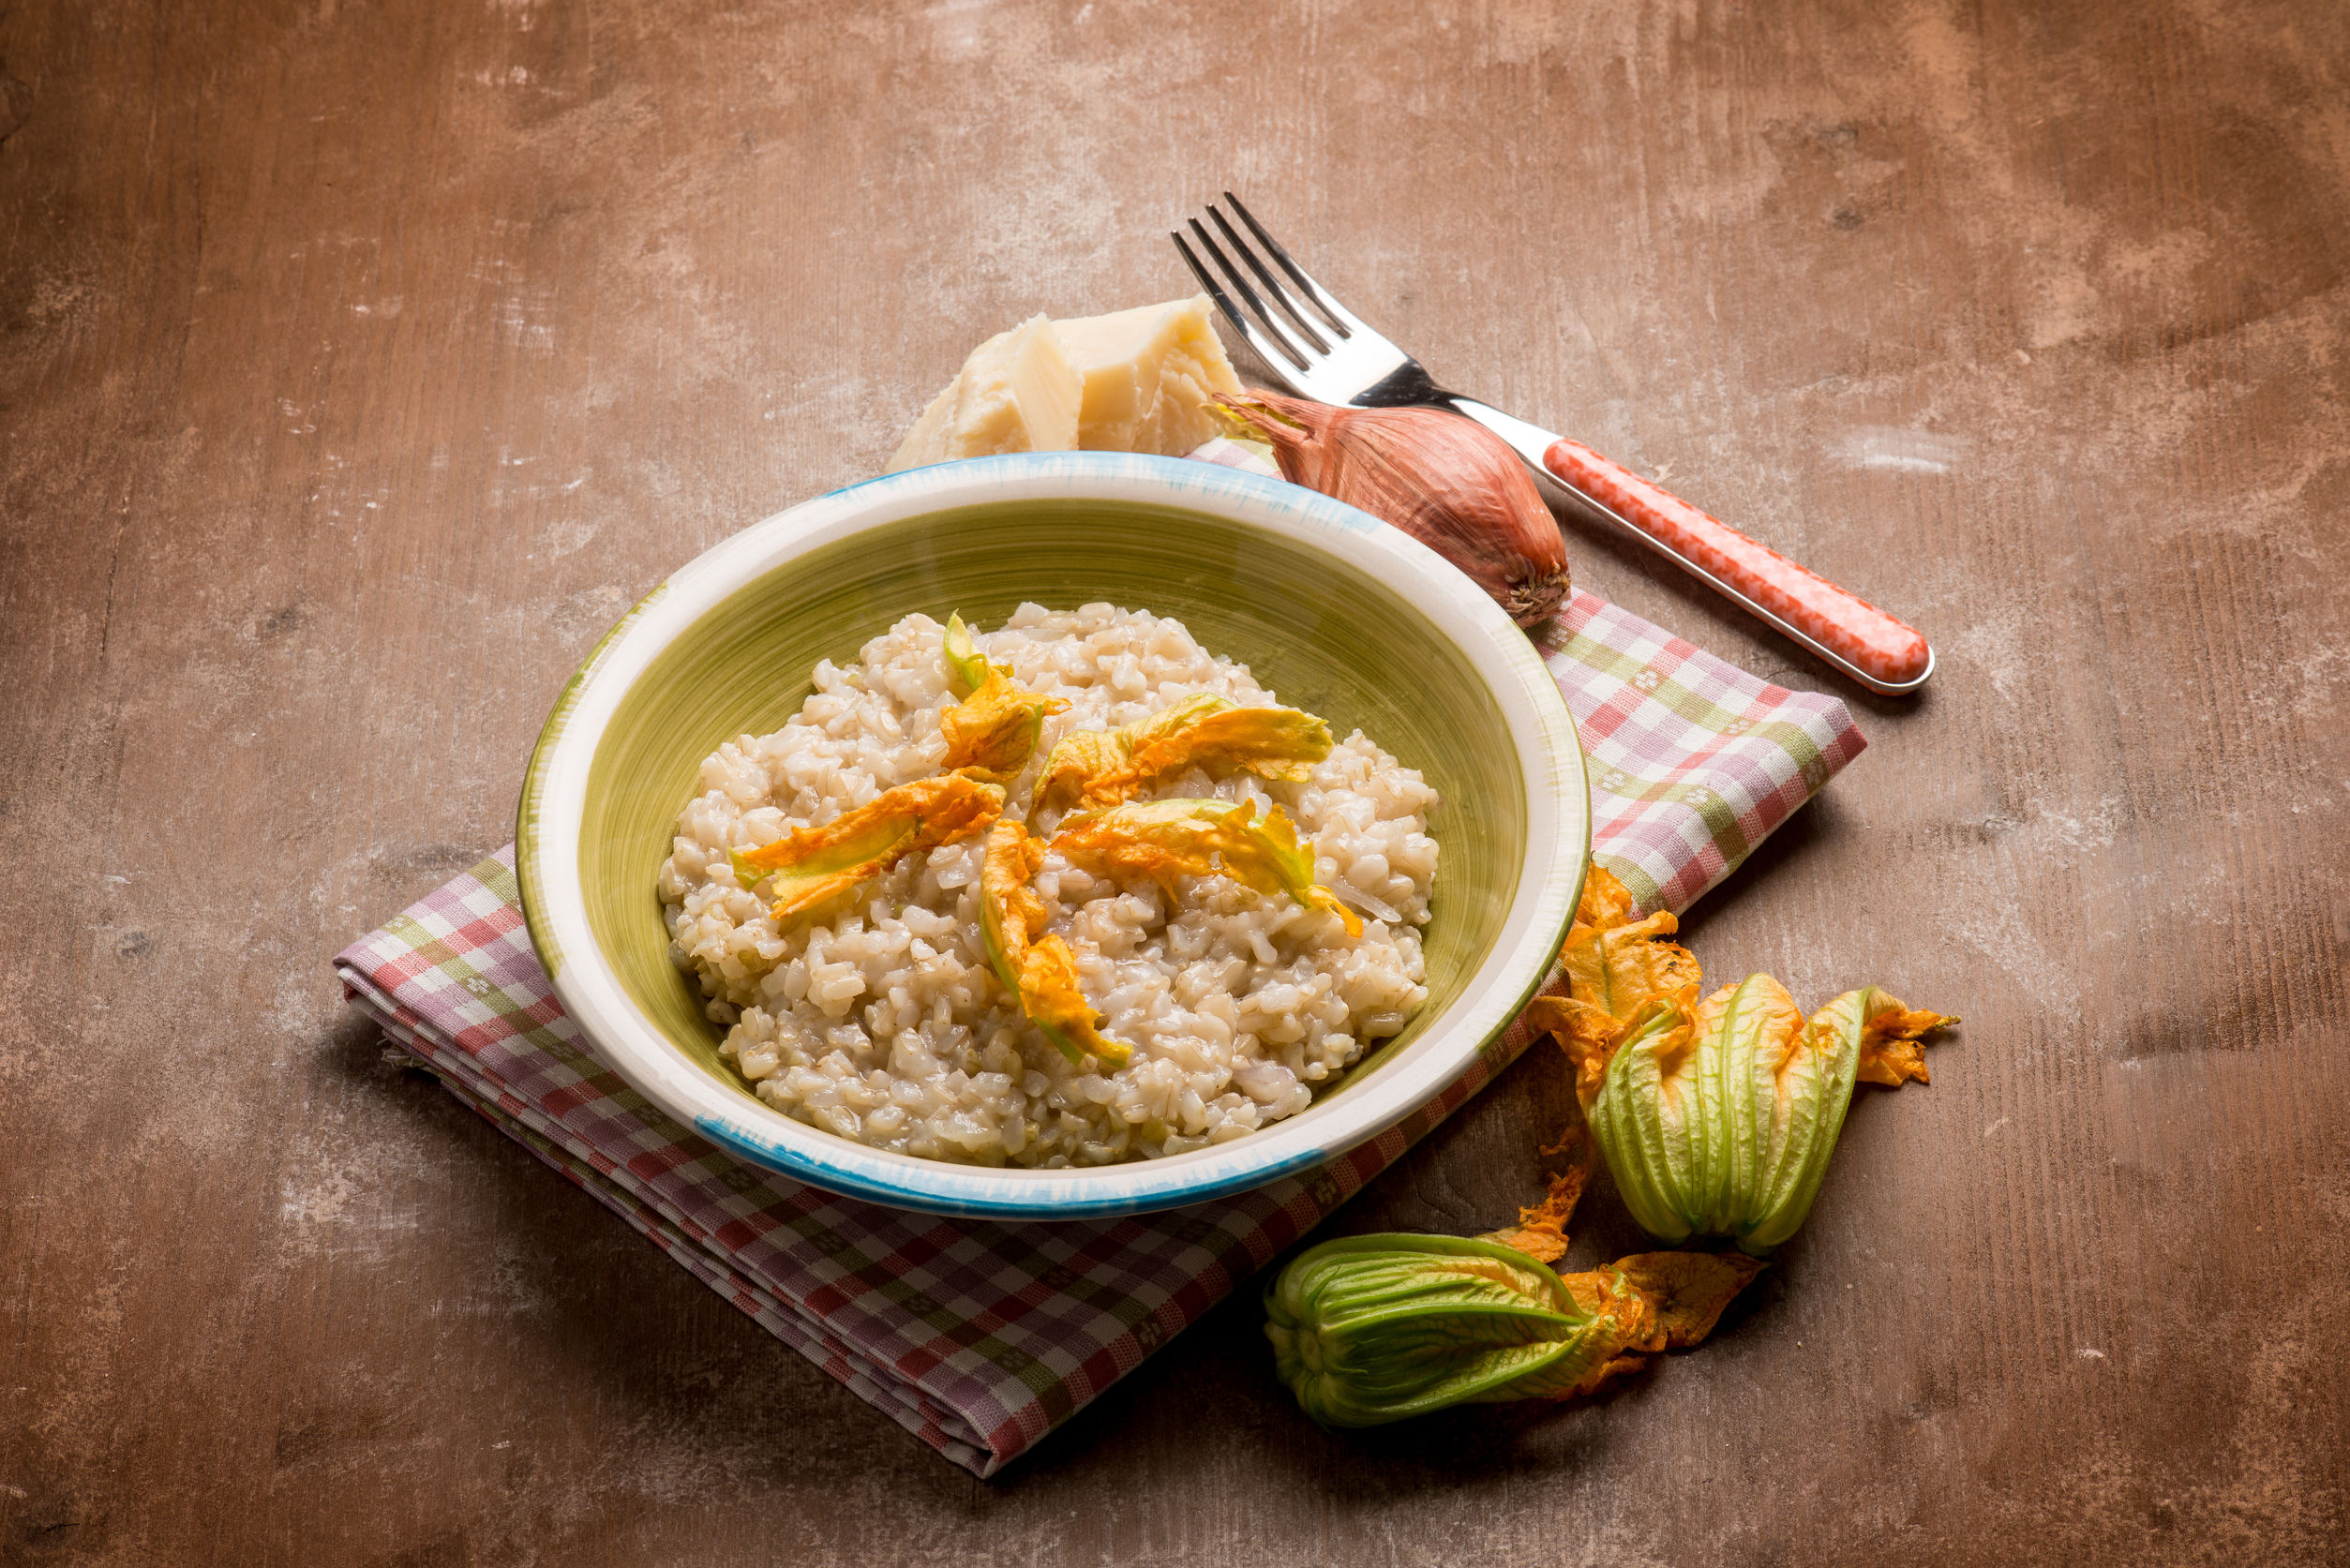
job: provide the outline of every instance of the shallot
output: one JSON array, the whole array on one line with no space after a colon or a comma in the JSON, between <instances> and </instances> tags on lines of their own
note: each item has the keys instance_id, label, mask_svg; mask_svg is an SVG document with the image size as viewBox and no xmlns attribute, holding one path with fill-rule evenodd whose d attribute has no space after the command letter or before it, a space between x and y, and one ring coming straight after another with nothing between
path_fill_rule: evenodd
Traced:
<instances>
[{"instance_id":1,"label":"shallot","mask_svg":"<svg viewBox=\"0 0 2350 1568\"><path fill-rule=\"evenodd\" d=\"M1479 584L1519 625L1534 625L1555 615L1569 588L1568 565L1561 531L1519 456L1499 436L1458 413L1437 408L1343 408L1251 389L1241 396L1219 395L1216 402L1272 445L1285 478L1359 508L1414 535Z\"/></svg>"}]
</instances>

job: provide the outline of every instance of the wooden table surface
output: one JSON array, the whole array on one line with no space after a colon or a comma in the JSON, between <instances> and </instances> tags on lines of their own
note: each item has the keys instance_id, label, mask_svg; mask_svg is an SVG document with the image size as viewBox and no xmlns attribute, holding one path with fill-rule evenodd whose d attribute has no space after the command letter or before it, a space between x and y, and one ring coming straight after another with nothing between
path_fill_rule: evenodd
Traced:
<instances>
[{"instance_id":1,"label":"wooden table surface","mask_svg":"<svg viewBox=\"0 0 2350 1568\"><path fill-rule=\"evenodd\" d=\"M0 21L0 1562L275 1563L2301 1563L2339 1558L2350 1515L2350 33L2335 0L1405 5L969 1L852 7L681 0L20 0ZM1635 557L1570 529L1578 580L1764 676L1850 701L1871 749L1690 920L1710 973L1774 972L1808 1005L1866 980L1967 1017L1923 1089L1863 1097L1811 1224L1716 1341L1597 1405L1479 1410L1361 1436L1325 1436L1275 1385L1253 1304L1231 1301L994 1483L974 1482L846 1393L413 1071L340 1003L328 956L507 836L521 763L554 693L603 627L666 571L759 515L872 471L974 340L1038 310L1085 314L1189 291L1164 231L1229 184L1438 376L1613 453L1929 630L1941 671L1916 701L1875 701ZM1341 1214L1338 1228L1485 1229L1534 1191L1534 1150L1564 1093L1549 1053L1536 1053ZM1636 1243L1606 1192L1587 1206L1576 1262Z\"/></svg>"}]
</instances>

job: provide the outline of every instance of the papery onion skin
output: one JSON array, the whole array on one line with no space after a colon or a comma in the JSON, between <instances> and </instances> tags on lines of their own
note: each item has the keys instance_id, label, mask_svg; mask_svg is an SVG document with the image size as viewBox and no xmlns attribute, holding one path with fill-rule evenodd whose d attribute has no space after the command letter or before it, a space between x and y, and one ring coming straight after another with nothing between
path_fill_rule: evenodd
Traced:
<instances>
[{"instance_id":1,"label":"papery onion skin","mask_svg":"<svg viewBox=\"0 0 2350 1568\"><path fill-rule=\"evenodd\" d=\"M1253 389L1238 396L1220 394L1217 402L1271 443L1285 478L1359 508L1412 534L1478 583L1520 625L1534 626L1555 615L1569 589L1568 564L1560 530L1518 455L1494 433L1456 412L1433 408L1367 409L1329 405Z\"/></svg>"}]
</instances>

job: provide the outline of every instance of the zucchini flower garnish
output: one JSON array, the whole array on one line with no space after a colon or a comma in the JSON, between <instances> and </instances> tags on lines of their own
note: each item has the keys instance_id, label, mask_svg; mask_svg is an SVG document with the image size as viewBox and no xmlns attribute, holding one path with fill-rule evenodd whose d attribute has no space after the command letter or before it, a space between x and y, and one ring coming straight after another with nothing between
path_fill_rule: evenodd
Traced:
<instances>
[{"instance_id":1,"label":"zucchini flower garnish","mask_svg":"<svg viewBox=\"0 0 2350 1568\"><path fill-rule=\"evenodd\" d=\"M1064 737L1049 755L1036 792L1039 809L1111 806L1130 799L1155 783L1200 766L1222 771L1246 771L1269 780L1301 783L1333 747L1332 734L1326 721L1294 709L1237 706L1223 696L1200 692L1130 724L1109 731L1077 731Z\"/></svg>"},{"instance_id":2,"label":"zucchini flower garnish","mask_svg":"<svg viewBox=\"0 0 2350 1568\"><path fill-rule=\"evenodd\" d=\"M1592 1133L1635 1220L1659 1239L1678 1243L1699 1234L1729 1237L1748 1254L1763 1255L1800 1229L1817 1194L1857 1082L1926 1081L1919 1038L1956 1019L1913 1009L1874 986L1839 996L1806 1022L1783 985L1759 974L1697 1002L1700 975L1695 958L1668 939L1677 929L1669 912L1639 919L1620 882L1594 864L1562 958L1571 994L1536 1000L1529 1021L1556 1034L1577 1070L1577 1092Z\"/></svg>"},{"instance_id":3,"label":"zucchini flower garnish","mask_svg":"<svg viewBox=\"0 0 2350 1568\"><path fill-rule=\"evenodd\" d=\"M939 724L947 744L946 768L986 783L1008 784L1017 777L1036 750L1045 718L1065 711L1070 706L1065 699L1041 694L1018 686L1008 668L989 665L976 650L969 632L957 612L951 614L942 641L951 686L962 699L942 711Z\"/></svg>"},{"instance_id":4,"label":"zucchini flower garnish","mask_svg":"<svg viewBox=\"0 0 2350 1568\"><path fill-rule=\"evenodd\" d=\"M966 697L980 687L994 668L977 650L972 635L957 611L952 611L943 635L942 650L949 670L950 687L958 697Z\"/></svg>"},{"instance_id":5,"label":"zucchini flower garnish","mask_svg":"<svg viewBox=\"0 0 2350 1568\"><path fill-rule=\"evenodd\" d=\"M1260 819L1250 802L1181 798L1123 804L1080 814L1064 821L1051 844L1075 864L1094 874L1120 877L1148 876L1174 900L1175 877L1222 874L1264 895L1285 893L1301 904L1338 916L1351 937L1362 934L1361 920L1328 889L1315 883L1312 850L1299 844L1293 826L1278 804Z\"/></svg>"},{"instance_id":6,"label":"zucchini flower garnish","mask_svg":"<svg viewBox=\"0 0 2350 1568\"><path fill-rule=\"evenodd\" d=\"M1397 1421L1459 1403L1568 1397L1595 1389L1614 1369L1620 1352L1647 1346L1658 1337L1655 1310L1621 1271L1601 1271L1580 1296L1549 1266L1508 1247L1479 1239L1408 1234L1373 1234L1324 1242L1289 1263L1267 1292L1267 1335L1275 1348L1277 1370L1308 1415L1327 1427L1357 1427Z\"/></svg>"},{"instance_id":7,"label":"zucchini flower garnish","mask_svg":"<svg viewBox=\"0 0 2350 1568\"><path fill-rule=\"evenodd\" d=\"M1025 1015L1073 1065L1082 1065L1088 1051L1114 1067L1129 1060L1130 1047L1099 1033L1095 1012L1078 988L1074 953L1057 934L1032 939L1048 916L1042 902L1028 885L1041 860L1045 846L1016 822L998 821L989 834L981 877L980 923L986 956L1000 983L1019 1003Z\"/></svg>"},{"instance_id":8,"label":"zucchini flower garnish","mask_svg":"<svg viewBox=\"0 0 2350 1568\"><path fill-rule=\"evenodd\" d=\"M999 786L950 773L890 789L821 827L797 829L767 845L732 854L738 879L747 889L770 885L773 917L781 920L811 910L887 872L910 854L959 842L987 829L1001 816L1006 792Z\"/></svg>"}]
</instances>

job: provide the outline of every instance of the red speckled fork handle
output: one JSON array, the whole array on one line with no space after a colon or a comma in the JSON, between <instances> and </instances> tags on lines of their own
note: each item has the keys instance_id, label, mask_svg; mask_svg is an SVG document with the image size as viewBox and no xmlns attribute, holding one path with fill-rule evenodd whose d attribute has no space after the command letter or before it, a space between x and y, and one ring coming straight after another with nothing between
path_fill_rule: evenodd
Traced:
<instances>
[{"instance_id":1,"label":"red speckled fork handle","mask_svg":"<svg viewBox=\"0 0 2350 1568\"><path fill-rule=\"evenodd\" d=\"M1623 519L1846 662L1879 688L1901 689L1916 685L1931 669L1932 654L1925 638L1914 629L1578 442L1561 437L1547 449L1543 464L1562 481L1606 505Z\"/></svg>"}]
</instances>

